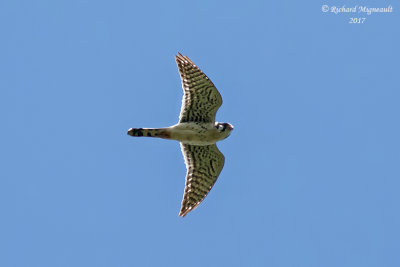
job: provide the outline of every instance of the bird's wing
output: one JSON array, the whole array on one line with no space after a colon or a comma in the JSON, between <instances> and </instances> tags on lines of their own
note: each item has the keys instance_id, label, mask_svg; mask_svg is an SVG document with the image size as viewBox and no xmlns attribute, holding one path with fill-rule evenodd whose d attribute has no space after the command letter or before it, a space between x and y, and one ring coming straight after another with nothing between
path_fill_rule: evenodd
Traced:
<instances>
[{"instance_id":1,"label":"bird's wing","mask_svg":"<svg viewBox=\"0 0 400 267\"><path fill-rule=\"evenodd\" d=\"M225 157L219 150L215 144L211 145L203 146L189 145L181 143L181 149L184 157L187 170L185 190L179 215L183 217L198 206L210 191L217 179L224 166Z\"/></svg>"},{"instance_id":2,"label":"bird's wing","mask_svg":"<svg viewBox=\"0 0 400 267\"><path fill-rule=\"evenodd\" d=\"M182 56L179 52L175 59L176 60L182 82L182 85L184 93L179 122L209 122L214 123L216 114L217 111L222 104L222 97L212 82L187 56Z\"/></svg>"}]
</instances>

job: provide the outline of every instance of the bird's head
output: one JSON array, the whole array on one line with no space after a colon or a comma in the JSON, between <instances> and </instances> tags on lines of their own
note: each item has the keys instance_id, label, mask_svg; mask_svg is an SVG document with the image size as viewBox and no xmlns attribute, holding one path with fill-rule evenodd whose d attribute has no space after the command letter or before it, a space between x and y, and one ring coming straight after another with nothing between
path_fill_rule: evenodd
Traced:
<instances>
[{"instance_id":1,"label":"bird's head","mask_svg":"<svg viewBox=\"0 0 400 267\"><path fill-rule=\"evenodd\" d=\"M217 122L215 124L216 129L222 134L224 140L226 138L230 135L231 132L234 128L231 124L227 123L223 123Z\"/></svg>"}]
</instances>

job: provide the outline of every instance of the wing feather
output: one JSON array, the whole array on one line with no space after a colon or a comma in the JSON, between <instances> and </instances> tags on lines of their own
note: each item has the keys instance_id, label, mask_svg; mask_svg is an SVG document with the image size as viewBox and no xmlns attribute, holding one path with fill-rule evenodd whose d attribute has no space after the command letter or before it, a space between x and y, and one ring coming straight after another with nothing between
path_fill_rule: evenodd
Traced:
<instances>
[{"instance_id":1,"label":"wing feather","mask_svg":"<svg viewBox=\"0 0 400 267\"><path fill-rule=\"evenodd\" d=\"M214 123L216 114L217 111L222 104L222 97L212 82L189 58L178 53L176 60L182 82L182 86L184 93L179 122L207 122Z\"/></svg>"},{"instance_id":2,"label":"wing feather","mask_svg":"<svg viewBox=\"0 0 400 267\"><path fill-rule=\"evenodd\" d=\"M184 156L185 162L187 169L186 182L181 209L179 216L183 217L199 205L211 190L223 168L225 159L224 155L221 153L216 145L199 146L183 144L181 142L181 149Z\"/></svg>"}]
</instances>

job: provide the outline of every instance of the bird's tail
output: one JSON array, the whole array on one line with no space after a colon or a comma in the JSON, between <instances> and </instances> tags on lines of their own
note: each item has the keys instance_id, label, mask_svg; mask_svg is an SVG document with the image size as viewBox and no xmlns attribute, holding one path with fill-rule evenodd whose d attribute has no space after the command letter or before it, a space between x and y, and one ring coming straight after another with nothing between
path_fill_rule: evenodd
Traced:
<instances>
[{"instance_id":1,"label":"bird's tail","mask_svg":"<svg viewBox=\"0 0 400 267\"><path fill-rule=\"evenodd\" d=\"M134 137L155 137L159 138L170 139L170 134L167 128L132 128L128 130L127 134Z\"/></svg>"}]
</instances>

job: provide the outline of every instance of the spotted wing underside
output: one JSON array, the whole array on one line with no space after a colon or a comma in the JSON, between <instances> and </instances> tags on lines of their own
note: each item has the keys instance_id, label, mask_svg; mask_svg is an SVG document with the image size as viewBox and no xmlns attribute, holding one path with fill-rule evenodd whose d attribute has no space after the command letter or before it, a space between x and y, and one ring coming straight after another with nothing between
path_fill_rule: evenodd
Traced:
<instances>
[{"instance_id":1,"label":"spotted wing underside","mask_svg":"<svg viewBox=\"0 0 400 267\"><path fill-rule=\"evenodd\" d=\"M183 144L181 142L181 149L184 156L185 162L187 168L186 183L181 209L179 216L183 217L198 206L203 200L209 192L215 183L219 175L223 168L225 159L224 155L219 150L216 145L199 146Z\"/></svg>"},{"instance_id":2,"label":"spotted wing underside","mask_svg":"<svg viewBox=\"0 0 400 267\"><path fill-rule=\"evenodd\" d=\"M184 93L179 122L207 122L214 123L216 114L217 111L222 104L222 97L212 82L189 58L178 53L176 60L182 82L182 85Z\"/></svg>"}]
</instances>

